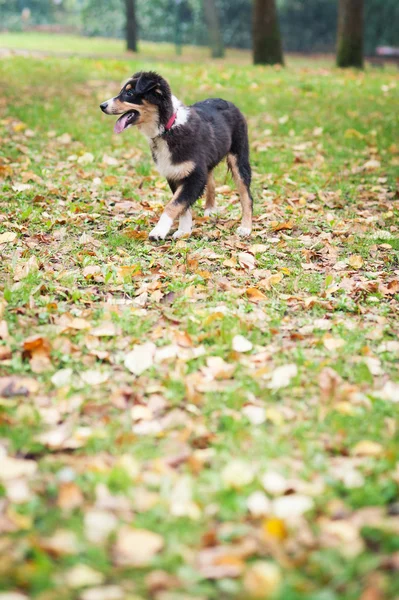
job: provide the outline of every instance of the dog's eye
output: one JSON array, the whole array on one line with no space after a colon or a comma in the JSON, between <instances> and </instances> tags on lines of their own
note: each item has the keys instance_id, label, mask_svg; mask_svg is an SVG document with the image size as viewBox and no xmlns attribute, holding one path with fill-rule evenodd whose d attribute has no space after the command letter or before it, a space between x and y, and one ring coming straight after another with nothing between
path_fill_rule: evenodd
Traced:
<instances>
[{"instance_id":1,"label":"dog's eye","mask_svg":"<svg viewBox=\"0 0 399 600\"><path fill-rule=\"evenodd\" d=\"M126 90L125 89L125 93L128 95L126 96L130 96L134 95L134 89L130 88L132 89Z\"/></svg>"}]
</instances>

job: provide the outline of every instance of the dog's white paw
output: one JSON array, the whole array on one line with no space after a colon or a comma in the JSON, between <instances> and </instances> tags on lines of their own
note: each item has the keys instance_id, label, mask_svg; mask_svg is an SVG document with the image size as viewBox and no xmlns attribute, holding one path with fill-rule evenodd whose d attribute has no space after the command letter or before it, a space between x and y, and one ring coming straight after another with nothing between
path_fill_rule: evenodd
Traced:
<instances>
[{"instance_id":1,"label":"dog's white paw","mask_svg":"<svg viewBox=\"0 0 399 600\"><path fill-rule=\"evenodd\" d=\"M168 232L163 228L157 226L150 232L149 237L149 239L153 241L157 241L165 239Z\"/></svg>"},{"instance_id":2,"label":"dog's white paw","mask_svg":"<svg viewBox=\"0 0 399 600\"><path fill-rule=\"evenodd\" d=\"M188 230L186 230L179 229L175 231L173 235L173 239L178 239L183 237L187 237L191 235L191 229L187 231Z\"/></svg>"},{"instance_id":3,"label":"dog's white paw","mask_svg":"<svg viewBox=\"0 0 399 600\"><path fill-rule=\"evenodd\" d=\"M204 216L207 217L209 217L217 214L217 209L215 208L206 208L204 212Z\"/></svg>"},{"instance_id":4,"label":"dog's white paw","mask_svg":"<svg viewBox=\"0 0 399 600\"><path fill-rule=\"evenodd\" d=\"M240 226L237 230L237 234L242 237L248 237L251 233L251 228Z\"/></svg>"},{"instance_id":5,"label":"dog's white paw","mask_svg":"<svg viewBox=\"0 0 399 600\"><path fill-rule=\"evenodd\" d=\"M149 239L153 241L164 240L169 232L173 221L165 212L161 216L159 221L155 227L149 234Z\"/></svg>"}]
</instances>

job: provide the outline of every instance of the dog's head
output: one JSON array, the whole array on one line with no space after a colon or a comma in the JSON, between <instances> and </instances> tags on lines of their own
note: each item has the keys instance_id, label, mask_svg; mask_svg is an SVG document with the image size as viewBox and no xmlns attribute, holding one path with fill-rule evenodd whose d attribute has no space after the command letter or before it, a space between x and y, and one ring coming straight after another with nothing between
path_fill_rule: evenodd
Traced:
<instances>
[{"instance_id":1,"label":"dog's head","mask_svg":"<svg viewBox=\"0 0 399 600\"><path fill-rule=\"evenodd\" d=\"M168 82L155 72L138 72L129 79L122 88L120 92L116 97L104 102L100 106L101 110L106 114L111 115L121 115L115 124L114 129L115 133L120 133L126 129L134 125L146 125L150 129L156 129L161 125L165 125L173 112L171 91Z\"/></svg>"}]
</instances>

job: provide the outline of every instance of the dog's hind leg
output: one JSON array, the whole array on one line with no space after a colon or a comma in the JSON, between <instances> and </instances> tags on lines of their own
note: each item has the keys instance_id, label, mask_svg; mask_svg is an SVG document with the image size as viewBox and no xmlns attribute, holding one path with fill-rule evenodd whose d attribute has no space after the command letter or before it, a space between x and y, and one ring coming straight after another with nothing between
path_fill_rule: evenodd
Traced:
<instances>
[{"instance_id":1,"label":"dog's hind leg","mask_svg":"<svg viewBox=\"0 0 399 600\"><path fill-rule=\"evenodd\" d=\"M242 219L241 226L238 228L237 233L242 236L249 236L252 230L253 202L250 189L251 179L251 169L248 157L248 151L245 146L244 150L238 154L230 152L227 157L227 161L239 193L242 209Z\"/></svg>"},{"instance_id":2,"label":"dog's hind leg","mask_svg":"<svg viewBox=\"0 0 399 600\"><path fill-rule=\"evenodd\" d=\"M206 190L206 199L204 215L206 216L210 216L216 212L215 188L215 182L212 171L208 175Z\"/></svg>"},{"instance_id":3,"label":"dog's hind leg","mask_svg":"<svg viewBox=\"0 0 399 600\"><path fill-rule=\"evenodd\" d=\"M176 190L172 199L167 205L156 226L149 235L150 239L155 240L165 239L171 228L174 220L179 217L179 228L176 234L179 233L176 237L181 237L181 235L185 235L191 231L191 213L190 206L203 194L206 183L206 173L197 167L192 173L183 180L178 183ZM183 233L180 232L183 228Z\"/></svg>"}]
</instances>

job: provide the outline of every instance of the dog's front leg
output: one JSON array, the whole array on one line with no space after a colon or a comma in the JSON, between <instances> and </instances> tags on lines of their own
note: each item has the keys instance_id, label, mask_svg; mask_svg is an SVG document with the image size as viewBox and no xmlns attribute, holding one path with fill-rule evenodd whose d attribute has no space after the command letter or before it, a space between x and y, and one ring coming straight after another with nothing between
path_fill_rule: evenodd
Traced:
<instances>
[{"instance_id":1,"label":"dog's front leg","mask_svg":"<svg viewBox=\"0 0 399 600\"><path fill-rule=\"evenodd\" d=\"M180 215L179 220L179 226L177 231L173 235L173 239L177 239L187 235L190 235L192 230L192 212L190 207L185 212Z\"/></svg>"},{"instance_id":2,"label":"dog's front leg","mask_svg":"<svg viewBox=\"0 0 399 600\"><path fill-rule=\"evenodd\" d=\"M151 240L158 240L165 239L170 230L175 219L179 216L179 227L174 237L180 237L191 233L192 223L191 206L202 194L205 188L207 177L206 171L196 168L193 172L180 183L175 192L173 198L165 208L156 227L152 230L149 236Z\"/></svg>"}]
</instances>

